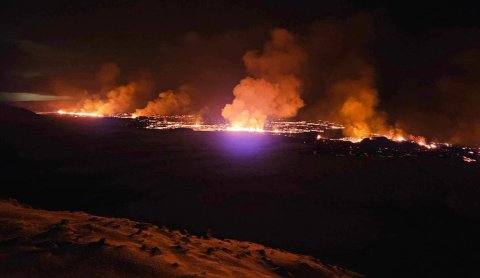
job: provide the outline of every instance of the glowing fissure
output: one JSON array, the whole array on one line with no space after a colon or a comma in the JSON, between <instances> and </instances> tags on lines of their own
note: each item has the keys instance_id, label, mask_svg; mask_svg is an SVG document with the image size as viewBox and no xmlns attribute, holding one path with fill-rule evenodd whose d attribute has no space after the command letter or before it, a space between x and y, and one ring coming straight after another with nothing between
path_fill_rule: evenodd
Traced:
<instances>
[{"instance_id":1,"label":"glowing fissure","mask_svg":"<svg viewBox=\"0 0 480 278\"><path fill-rule=\"evenodd\" d=\"M305 121L267 121L263 129L236 127L225 123L211 124L202 123L199 117L194 115L153 116L136 118L131 114L123 114L121 115L108 115L108 117L123 118L130 118L134 121L138 121L140 125L147 129L156 129L165 130L183 128L206 132L211 131L236 132L245 132L289 136L295 136L295 134L310 133L316 133L314 139L318 141L346 141L357 144L362 142L365 138L351 137L344 137L336 139L330 138L323 134L328 130L334 130L343 129L344 127L330 122L324 121L311 122ZM437 151L444 152L446 148L451 148L452 144L447 143L427 142L424 137L411 135L405 136L396 134L394 137L387 137L388 139L398 143L407 142L416 144L421 149L425 151ZM463 147L461 152L455 151L455 155L464 154L460 158L465 162L470 163L479 161L480 149ZM107 116L94 113L70 112L61 110L52 113L57 115L77 117L104 117ZM379 134L372 134L366 138L374 139L380 137L386 137Z\"/></svg>"},{"instance_id":2,"label":"glowing fissure","mask_svg":"<svg viewBox=\"0 0 480 278\"><path fill-rule=\"evenodd\" d=\"M58 110L57 113L61 115L69 115L73 116L88 117L103 117L104 115L99 114L95 113L79 112L69 112L62 110Z\"/></svg>"},{"instance_id":3,"label":"glowing fissure","mask_svg":"<svg viewBox=\"0 0 480 278\"><path fill-rule=\"evenodd\" d=\"M301 96L303 83L301 78L307 58L306 52L297 42L295 37L285 29L272 29L270 40L265 43L262 51L251 50L245 53L243 60L248 75L233 88L233 101L223 107L221 114L228 122L228 126L218 125L173 125L179 127L213 130L256 132L291 133L304 132L303 129L266 127L274 119L285 119L294 117L305 104ZM428 149L436 149L436 143L427 143L424 137L411 135L395 125L388 122L386 113L378 109L379 101L378 92L375 85L376 77L375 70L365 57L363 47L364 43L357 45L342 37L338 39L339 45L327 46L326 49L332 48L332 54L345 48L349 51L346 59L344 55L328 55L336 58L330 64L335 65L321 82L325 83L325 109L330 114L325 118L337 123L342 130L345 139L354 142L358 142L367 137L384 136L395 142L410 141ZM191 112L190 86L184 84L176 90L166 90L159 93L157 98L149 101L143 106L138 107L139 94L142 90L142 82L138 81L111 89L102 89L98 95L85 93L78 103L67 109L63 108L57 113L86 117L129 115L133 118L141 116L174 115ZM103 66L99 74L100 83L111 88L119 72L119 67L111 63ZM339 23L321 25L323 29L340 28L335 34L348 30L352 22L345 25ZM320 32L322 38L329 32ZM329 57L322 57L322 61ZM360 23L365 19L360 18Z\"/></svg>"}]
</instances>

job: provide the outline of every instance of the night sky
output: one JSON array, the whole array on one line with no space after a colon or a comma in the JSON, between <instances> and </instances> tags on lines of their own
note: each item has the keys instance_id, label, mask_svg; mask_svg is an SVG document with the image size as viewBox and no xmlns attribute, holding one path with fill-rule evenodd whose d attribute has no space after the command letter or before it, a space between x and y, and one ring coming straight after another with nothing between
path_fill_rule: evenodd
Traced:
<instances>
[{"instance_id":1,"label":"night sky","mask_svg":"<svg viewBox=\"0 0 480 278\"><path fill-rule=\"evenodd\" d=\"M49 94L73 95L101 90L97 77L100 68L106 63L115 63L121 71L116 86L135 80L148 80L144 95L138 101L143 103L157 95L159 91L178 88L186 83L192 87L192 110L219 114L221 107L232 100L232 89L246 74L242 59L245 52L252 49L261 49L273 27L284 28L296 36L308 55L308 61L302 73L304 106L297 117L309 119L335 118L330 108L334 102L327 92L331 80L354 78L367 67L374 73L373 85L379 96L378 110L387 114L390 123L412 133L421 134L437 140L446 140L468 144L478 144L480 112L476 108L480 103L480 22L477 15L479 5L472 1L456 1L445 4L434 1L408 1L381 3L373 1L282 1L69 1L3 1L0 5L0 92L37 92Z\"/></svg>"}]
</instances>

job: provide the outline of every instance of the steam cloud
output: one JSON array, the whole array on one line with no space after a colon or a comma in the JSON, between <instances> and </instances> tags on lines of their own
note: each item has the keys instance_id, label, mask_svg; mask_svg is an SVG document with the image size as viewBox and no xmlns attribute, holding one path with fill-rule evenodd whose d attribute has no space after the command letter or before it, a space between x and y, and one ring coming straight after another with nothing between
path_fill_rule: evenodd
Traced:
<instances>
[{"instance_id":1,"label":"steam cloud","mask_svg":"<svg viewBox=\"0 0 480 278\"><path fill-rule=\"evenodd\" d=\"M271 34L272 40L265 44L263 54L256 51L249 51L244 55L243 60L247 70L253 77L246 77L234 88L233 93L235 97L232 103L225 106L222 111L222 116L226 119L230 121L231 125L235 127L259 129L263 128L268 117L282 118L286 118L295 116L300 108L304 106L304 103L300 96L302 83L298 77L302 64L306 59L306 54L296 42L294 37L287 30L281 29L274 29Z\"/></svg>"}]
</instances>

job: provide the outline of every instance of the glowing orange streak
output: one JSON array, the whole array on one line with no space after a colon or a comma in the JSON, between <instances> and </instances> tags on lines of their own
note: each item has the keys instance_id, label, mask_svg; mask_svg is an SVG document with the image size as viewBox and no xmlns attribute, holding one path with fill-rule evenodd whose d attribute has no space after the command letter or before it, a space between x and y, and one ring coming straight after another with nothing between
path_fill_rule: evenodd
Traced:
<instances>
[{"instance_id":1,"label":"glowing orange streak","mask_svg":"<svg viewBox=\"0 0 480 278\"><path fill-rule=\"evenodd\" d=\"M265 130L261 128L244 127L236 126L231 126L226 128L227 131L244 132L258 132L262 133L266 131Z\"/></svg>"},{"instance_id":2,"label":"glowing orange streak","mask_svg":"<svg viewBox=\"0 0 480 278\"><path fill-rule=\"evenodd\" d=\"M77 112L67 112L63 110L58 110L57 113L63 115L81 116L84 117L103 117L103 115L96 113Z\"/></svg>"}]
</instances>

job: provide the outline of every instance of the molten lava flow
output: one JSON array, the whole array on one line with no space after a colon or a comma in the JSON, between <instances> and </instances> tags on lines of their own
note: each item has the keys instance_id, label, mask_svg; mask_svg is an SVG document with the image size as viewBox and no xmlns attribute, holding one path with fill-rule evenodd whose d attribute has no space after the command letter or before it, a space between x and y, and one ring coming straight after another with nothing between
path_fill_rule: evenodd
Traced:
<instances>
[{"instance_id":1,"label":"molten lava flow","mask_svg":"<svg viewBox=\"0 0 480 278\"><path fill-rule=\"evenodd\" d=\"M392 137L391 140L398 142L402 142L406 141L405 137L401 135L396 135Z\"/></svg>"},{"instance_id":2,"label":"molten lava flow","mask_svg":"<svg viewBox=\"0 0 480 278\"><path fill-rule=\"evenodd\" d=\"M262 128L247 127L235 126L231 126L226 128L226 131L232 131L249 132L264 132L266 131Z\"/></svg>"},{"instance_id":3,"label":"molten lava flow","mask_svg":"<svg viewBox=\"0 0 480 278\"><path fill-rule=\"evenodd\" d=\"M413 139L411 140L416 143L420 146L424 147L428 149L435 149L437 148L437 144L432 142L428 143L427 142L425 138L421 136L409 136Z\"/></svg>"},{"instance_id":4,"label":"molten lava flow","mask_svg":"<svg viewBox=\"0 0 480 278\"><path fill-rule=\"evenodd\" d=\"M300 96L302 84L298 77L300 71L301 65L305 60L306 56L302 49L297 45L293 36L287 31L283 29L274 29L272 32L272 40L265 45L263 53L259 53L256 51L250 51L245 54L243 58L247 71L254 77L246 77L234 88L233 93L235 97L232 103L225 106L222 111L222 115L225 119L229 120L233 129L256 130L261 130L265 127L266 122L269 117L281 118L287 118L295 116L300 108L304 106L304 103Z\"/></svg>"},{"instance_id":5,"label":"molten lava flow","mask_svg":"<svg viewBox=\"0 0 480 278\"><path fill-rule=\"evenodd\" d=\"M77 112L67 112L63 110L58 110L57 113L63 115L79 116L82 117L103 117L103 115L95 113Z\"/></svg>"},{"instance_id":6,"label":"molten lava flow","mask_svg":"<svg viewBox=\"0 0 480 278\"><path fill-rule=\"evenodd\" d=\"M370 136L362 138L358 137L345 137L337 139L333 139L322 135L326 130L334 130L342 127L333 123L320 121L316 122L298 121L267 121L264 128L245 127L232 125L228 126L223 123L213 124L208 124L202 123L196 115L176 115L174 116L164 116L142 117L136 120L142 123L148 129L167 129L188 128L197 131L218 131L263 133L290 136L294 134L311 133L316 133L315 140L337 140L348 141L354 143L360 143L365 138L373 138L382 136L399 143L404 142L414 143L427 150L434 150L444 147L451 147L452 144L429 142L422 136L406 135L398 130L385 136L380 134L371 134ZM66 115L82 117L101 117L106 116L96 113L74 112L69 112L60 110L55 113L62 115ZM127 117L135 119L137 117L123 114L121 115L107 115L111 117Z\"/></svg>"}]
</instances>

